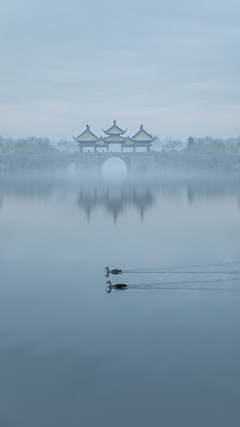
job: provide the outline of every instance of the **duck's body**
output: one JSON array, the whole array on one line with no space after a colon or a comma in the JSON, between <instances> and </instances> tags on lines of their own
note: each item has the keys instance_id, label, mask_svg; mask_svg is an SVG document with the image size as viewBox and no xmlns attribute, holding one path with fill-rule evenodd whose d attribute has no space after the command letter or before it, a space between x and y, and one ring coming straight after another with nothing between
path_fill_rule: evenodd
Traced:
<instances>
[{"instance_id":1,"label":"duck's body","mask_svg":"<svg viewBox=\"0 0 240 427\"><path fill-rule=\"evenodd\" d=\"M124 289L128 286L125 284L117 284L109 286L113 288L116 289Z\"/></svg>"},{"instance_id":2,"label":"duck's body","mask_svg":"<svg viewBox=\"0 0 240 427\"><path fill-rule=\"evenodd\" d=\"M122 289L122 290L127 288L127 285L125 284L118 284L112 285L111 281L109 281L105 284L109 284L109 289L111 292L111 289L118 289L118 290Z\"/></svg>"},{"instance_id":3,"label":"duck's body","mask_svg":"<svg viewBox=\"0 0 240 427\"><path fill-rule=\"evenodd\" d=\"M122 272L122 270L120 269L115 269L109 270L109 269L107 266L105 269L107 273L107 275L111 274L118 275L116 274L121 274Z\"/></svg>"}]
</instances>

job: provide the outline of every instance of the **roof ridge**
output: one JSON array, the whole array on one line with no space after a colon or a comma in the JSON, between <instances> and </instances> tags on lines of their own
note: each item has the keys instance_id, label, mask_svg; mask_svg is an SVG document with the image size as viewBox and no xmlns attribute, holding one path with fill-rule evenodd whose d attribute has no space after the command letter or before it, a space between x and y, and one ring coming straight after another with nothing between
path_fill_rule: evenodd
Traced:
<instances>
[{"instance_id":1,"label":"roof ridge","mask_svg":"<svg viewBox=\"0 0 240 427\"><path fill-rule=\"evenodd\" d=\"M114 127L118 129L120 132L119 131L119 135L122 134L123 134L128 130L126 129L125 131L119 127L116 123L116 120L114 120L114 124L108 129L106 131L103 129L102 129L104 133L108 134L110 130L114 128Z\"/></svg>"},{"instance_id":2,"label":"roof ridge","mask_svg":"<svg viewBox=\"0 0 240 427\"><path fill-rule=\"evenodd\" d=\"M140 130L134 135L133 135L131 139L133 140L135 138L142 132L143 132L147 135L153 140L157 139L155 138L157 137L154 137L146 131L143 129L143 125L141 123Z\"/></svg>"},{"instance_id":3,"label":"roof ridge","mask_svg":"<svg viewBox=\"0 0 240 427\"><path fill-rule=\"evenodd\" d=\"M99 140L99 137L94 134L90 129L90 127L87 123L86 128L80 135L79 135L75 138L74 139L76 140L82 137L84 134L89 133L97 140Z\"/></svg>"}]
</instances>

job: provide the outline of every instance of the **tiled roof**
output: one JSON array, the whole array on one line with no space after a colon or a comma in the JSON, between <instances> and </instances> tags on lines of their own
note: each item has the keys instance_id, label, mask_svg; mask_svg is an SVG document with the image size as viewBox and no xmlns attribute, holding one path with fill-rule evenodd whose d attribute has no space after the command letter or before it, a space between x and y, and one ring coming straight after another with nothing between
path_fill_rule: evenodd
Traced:
<instances>
[{"instance_id":1,"label":"tiled roof","mask_svg":"<svg viewBox=\"0 0 240 427\"><path fill-rule=\"evenodd\" d=\"M78 137L74 138L77 142L91 142L93 143L99 140L99 138L90 131L90 128L87 124L86 126L86 130L81 134Z\"/></svg>"},{"instance_id":2,"label":"tiled roof","mask_svg":"<svg viewBox=\"0 0 240 427\"><path fill-rule=\"evenodd\" d=\"M116 125L116 120L114 120L114 123L112 127L105 131L103 129L104 133L111 135L120 135L125 133L127 129L125 130L123 130Z\"/></svg>"},{"instance_id":3,"label":"tiled roof","mask_svg":"<svg viewBox=\"0 0 240 427\"><path fill-rule=\"evenodd\" d=\"M151 142L155 140L157 138L153 137L143 129L143 124L142 126L141 124L140 129L131 139L132 141L137 142Z\"/></svg>"}]
</instances>

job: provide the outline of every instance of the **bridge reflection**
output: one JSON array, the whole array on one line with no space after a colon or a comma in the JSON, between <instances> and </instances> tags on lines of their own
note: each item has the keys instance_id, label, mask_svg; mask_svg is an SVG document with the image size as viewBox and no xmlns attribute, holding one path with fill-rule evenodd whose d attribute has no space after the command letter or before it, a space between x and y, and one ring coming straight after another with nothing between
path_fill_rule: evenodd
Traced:
<instances>
[{"instance_id":1,"label":"bridge reflection","mask_svg":"<svg viewBox=\"0 0 240 427\"><path fill-rule=\"evenodd\" d=\"M146 210L152 207L155 198L154 191L150 184L144 183L139 184L133 183L127 181L126 183L117 185L118 184L112 185L101 183L99 184L85 185L81 187L78 199L78 206L82 208L86 213L87 217L90 218L90 214L97 208L99 207L103 208L113 216L115 222L120 214L132 207L138 209L142 219Z\"/></svg>"},{"instance_id":2,"label":"bridge reflection","mask_svg":"<svg viewBox=\"0 0 240 427\"><path fill-rule=\"evenodd\" d=\"M73 205L75 205L85 213L89 220L92 213L98 209L102 209L114 218L115 221L128 210L133 209L137 211L141 218L156 205L167 199L176 201L183 196L188 204L193 204L203 198L207 203L211 200L230 198L235 199L240 208L240 178L239 174L230 175L226 174L202 176L190 174L184 175L164 175L151 179L144 178L136 180L127 180L122 183L117 184L109 183L102 181L91 180L91 176L87 179L81 181L77 178L73 178L69 179L64 176L42 175L40 176L28 174L20 175L1 175L0 176L0 209L4 206L4 202L8 199L28 199L33 203L38 199L44 200L48 203L56 202Z\"/></svg>"}]
</instances>

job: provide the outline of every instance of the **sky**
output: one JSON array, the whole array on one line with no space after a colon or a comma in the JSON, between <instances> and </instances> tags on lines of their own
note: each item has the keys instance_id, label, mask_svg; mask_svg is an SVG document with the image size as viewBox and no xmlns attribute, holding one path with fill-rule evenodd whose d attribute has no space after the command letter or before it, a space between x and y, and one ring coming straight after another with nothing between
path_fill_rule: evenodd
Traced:
<instances>
[{"instance_id":1,"label":"sky","mask_svg":"<svg viewBox=\"0 0 240 427\"><path fill-rule=\"evenodd\" d=\"M0 43L1 55L0 78L0 134L4 137L19 137L34 136L54 138L78 136L88 123L92 131L102 136L103 130L110 127L114 120L131 135L137 132L142 123L147 131L161 139L167 137L186 139L190 136L237 137L240 133L240 0L202 0L197 2L188 0L123 0L119 1L101 0L20 0L2 0L0 7Z\"/></svg>"}]
</instances>

